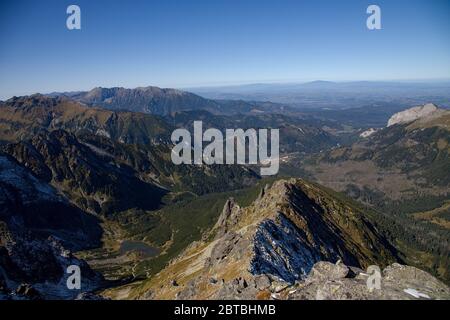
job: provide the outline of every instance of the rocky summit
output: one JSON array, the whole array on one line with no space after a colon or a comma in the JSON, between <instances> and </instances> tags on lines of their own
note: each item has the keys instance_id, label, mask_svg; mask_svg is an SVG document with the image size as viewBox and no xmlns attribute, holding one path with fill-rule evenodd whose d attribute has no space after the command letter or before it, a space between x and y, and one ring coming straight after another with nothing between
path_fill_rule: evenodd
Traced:
<instances>
[{"instance_id":1,"label":"rocky summit","mask_svg":"<svg viewBox=\"0 0 450 320\"><path fill-rule=\"evenodd\" d=\"M434 114L440 110L433 104L429 103L422 106L415 107L399 112L395 114L389 119L388 123L388 127L392 126L396 124L408 123L414 121L418 119L430 117Z\"/></svg>"}]
</instances>

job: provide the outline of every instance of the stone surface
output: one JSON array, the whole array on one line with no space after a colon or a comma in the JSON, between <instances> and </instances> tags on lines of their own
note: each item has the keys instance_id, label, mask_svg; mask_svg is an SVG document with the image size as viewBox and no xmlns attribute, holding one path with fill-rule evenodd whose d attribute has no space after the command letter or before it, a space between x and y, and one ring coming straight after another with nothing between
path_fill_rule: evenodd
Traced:
<instances>
[{"instance_id":1,"label":"stone surface","mask_svg":"<svg viewBox=\"0 0 450 320\"><path fill-rule=\"evenodd\" d=\"M341 263L334 264L327 262L319 262L314 265L308 277L309 280L318 281L337 280L345 278L349 272L349 268Z\"/></svg>"},{"instance_id":2,"label":"stone surface","mask_svg":"<svg viewBox=\"0 0 450 320\"><path fill-rule=\"evenodd\" d=\"M415 120L429 116L439 109L433 104L430 103L423 106L419 106L415 107L399 112L395 114L389 119L388 123L388 127L398 124L411 122Z\"/></svg>"}]
</instances>

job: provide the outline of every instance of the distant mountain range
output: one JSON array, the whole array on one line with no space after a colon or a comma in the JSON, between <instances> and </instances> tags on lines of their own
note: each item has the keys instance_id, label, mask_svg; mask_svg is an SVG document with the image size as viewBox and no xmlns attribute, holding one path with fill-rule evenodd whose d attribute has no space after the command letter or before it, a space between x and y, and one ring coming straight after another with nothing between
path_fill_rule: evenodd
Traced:
<instances>
[{"instance_id":1,"label":"distant mountain range","mask_svg":"<svg viewBox=\"0 0 450 320\"><path fill-rule=\"evenodd\" d=\"M410 92L414 90L420 90L415 94L419 94L419 92L431 94L438 92L442 92L450 87L450 80L444 81L405 82L387 81L343 81L337 82L329 81L318 80L314 81L301 83L297 82L289 83L261 83L241 85L206 87L199 87L187 88L187 90L206 96L223 93L238 94L266 93L270 94L277 93L281 93L317 91L324 93L328 91L339 92L354 92L359 89L363 93L371 92L375 94L382 94L390 91L391 93Z\"/></svg>"},{"instance_id":2,"label":"distant mountain range","mask_svg":"<svg viewBox=\"0 0 450 320\"><path fill-rule=\"evenodd\" d=\"M228 200L215 225L202 241L195 242L161 272L143 283L127 287L128 298L153 299L227 299L244 300L267 299L323 299L332 296L338 299L375 299L381 294L377 292L370 293L364 281L364 269L369 265L385 266L397 260L396 251L372 224L370 216L362 212L352 201L337 196L332 192L309 182L293 179L286 181L278 181L262 190L258 198L249 207L242 207L232 199ZM385 283L381 295L386 299L397 297L408 298L408 294L401 290L404 281L414 272L398 265L389 268L401 268L405 271L393 275L392 284ZM435 298L449 296L450 292L442 283L438 282L424 272L423 279L428 278L433 285L428 286L416 281L417 289ZM359 285L355 279L346 284L344 278L360 278ZM336 280L332 288L327 288L327 282ZM113 289L108 295L115 297ZM332 262L323 264L322 260Z\"/></svg>"},{"instance_id":3,"label":"distant mountain range","mask_svg":"<svg viewBox=\"0 0 450 320\"><path fill-rule=\"evenodd\" d=\"M191 88L186 91L174 89L165 89L152 86L129 89L119 87L111 88L104 88L98 87L89 91L55 92L47 95L51 97L64 97L93 107L104 108L115 111L132 111L164 116L172 115L178 112L195 111L204 110L216 115L228 115L274 113L297 116L301 115L336 121L341 124L365 128L382 125L393 114L414 105L424 104L432 101L443 108L450 107L450 81L430 82L386 82L364 81L346 82L314 81L306 83L270 84L253 84L238 86Z\"/></svg>"}]
</instances>

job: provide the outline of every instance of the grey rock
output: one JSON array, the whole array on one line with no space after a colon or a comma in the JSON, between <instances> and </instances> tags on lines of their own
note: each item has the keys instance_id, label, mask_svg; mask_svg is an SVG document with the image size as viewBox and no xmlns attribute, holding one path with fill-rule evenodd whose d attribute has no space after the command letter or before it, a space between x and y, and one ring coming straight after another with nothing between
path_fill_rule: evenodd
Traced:
<instances>
[{"instance_id":1,"label":"grey rock","mask_svg":"<svg viewBox=\"0 0 450 320\"><path fill-rule=\"evenodd\" d=\"M206 263L213 265L219 262L224 259L235 249L236 245L239 241L241 238L241 236L233 232L229 232L224 236L222 240L217 243L212 250L210 259Z\"/></svg>"},{"instance_id":2,"label":"grey rock","mask_svg":"<svg viewBox=\"0 0 450 320\"><path fill-rule=\"evenodd\" d=\"M241 278L236 278L231 281L223 283L222 287L217 293L214 298L218 300L249 300L254 299L258 291L259 291L254 284L254 282L240 277ZM253 285L248 285L251 281Z\"/></svg>"},{"instance_id":3,"label":"grey rock","mask_svg":"<svg viewBox=\"0 0 450 320\"><path fill-rule=\"evenodd\" d=\"M349 268L342 263L338 263L334 264L329 262L324 262L322 261L315 264L310 273L307 280L314 281L339 280L345 278L349 272Z\"/></svg>"},{"instance_id":4,"label":"grey rock","mask_svg":"<svg viewBox=\"0 0 450 320\"><path fill-rule=\"evenodd\" d=\"M412 121L429 116L436 112L438 109L434 104L431 103L411 108L395 114L389 119L387 127L397 124L412 122Z\"/></svg>"},{"instance_id":5,"label":"grey rock","mask_svg":"<svg viewBox=\"0 0 450 320\"><path fill-rule=\"evenodd\" d=\"M188 282L185 288L179 292L177 293L175 298L178 300L187 300L194 299L197 293L196 283L193 279L192 281Z\"/></svg>"},{"instance_id":6,"label":"grey rock","mask_svg":"<svg viewBox=\"0 0 450 320\"><path fill-rule=\"evenodd\" d=\"M262 274L266 274L274 276L287 282L292 283L306 276L316 262L321 261L321 256L319 250L311 250L304 236L292 222L280 213L278 217L277 221L267 219L260 224L254 238L254 256L251 262L250 268L250 272L255 275Z\"/></svg>"},{"instance_id":7,"label":"grey rock","mask_svg":"<svg viewBox=\"0 0 450 320\"><path fill-rule=\"evenodd\" d=\"M255 277L254 282L255 280L255 285L257 289L262 290L269 288L271 285L271 281L269 277L265 275L259 275Z\"/></svg>"},{"instance_id":8,"label":"grey rock","mask_svg":"<svg viewBox=\"0 0 450 320\"><path fill-rule=\"evenodd\" d=\"M450 299L450 289L444 284L429 274L423 271L413 267L396 264L391 265L385 268L382 273L381 288L370 290L367 285L368 276L361 273L355 278L346 278L345 276L347 267L341 264L337 265L325 262L320 262L314 266L312 271L306 280L298 283L296 288L287 294L287 299L304 300L406 300L429 299ZM327 276L327 269L331 272Z\"/></svg>"}]
</instances>

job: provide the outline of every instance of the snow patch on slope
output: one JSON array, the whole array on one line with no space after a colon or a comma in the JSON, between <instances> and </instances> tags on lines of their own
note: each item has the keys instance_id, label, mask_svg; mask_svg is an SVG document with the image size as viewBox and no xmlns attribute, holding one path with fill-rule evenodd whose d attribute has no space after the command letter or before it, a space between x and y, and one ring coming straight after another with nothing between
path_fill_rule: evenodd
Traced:
<instances>
[{"instance_id":1,"label":"snow patch on slope","mask_svg":"<svg viewBox=\"0 0 450 320\"><path fill-rule=\"evenodd\" d=\"M254 237L254 256L251 262L249 271L253 274L269 274L290 283L292 283L307 276L316 262L320 261L323 257L319 248L315 249L311 249L311 245L307 243L305 235L288 219L283 214L279 214L276 221L268 219L263 221L258 227L257 231ZM333 249L329 248L329 252L333 253Z\"/></svg>"}]
</instances>

